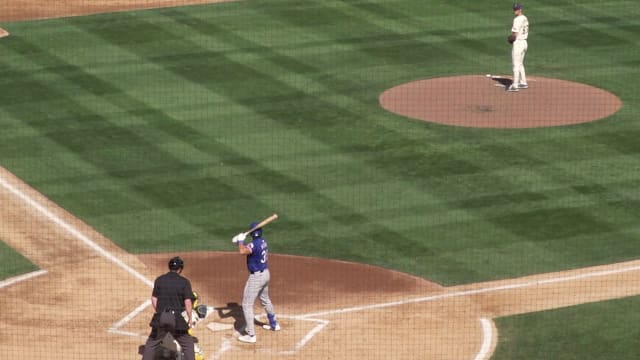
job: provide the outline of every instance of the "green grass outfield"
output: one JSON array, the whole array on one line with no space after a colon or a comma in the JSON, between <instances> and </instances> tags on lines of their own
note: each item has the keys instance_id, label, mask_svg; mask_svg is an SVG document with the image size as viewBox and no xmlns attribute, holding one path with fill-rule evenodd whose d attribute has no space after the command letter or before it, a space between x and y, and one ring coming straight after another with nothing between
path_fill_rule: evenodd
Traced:
<instances>
[{"instance_id":1,"label":"green grass outfield","mask_svg":"<svg viewBox=\"0 0 640 360\"><path fill-rule=\"evenodd\" d=\"M268 1L241 2L6 24L13 36L0 40L0 164L132 253L185 250L231 250L230 237L252 221L277 212L281 218L267 229L273 252L365 262L412 273L449 286L640 258L640 214L640 48L637 6L628 1L533 1L524 3L531 25L527 74L582 82L611 91L621 98L625 106L612 117L584 125L526 130L502 130L455 128L406 119L384 111L376 102L381 91L411 80L451 75L511 72L507 40L512 18L509 1ZM546 341L544 327L534 332L515 320L508 337ZM594 358L587 344L578 358ZM630 300L607 306L635 308ZM540 358L531 353L516 358ZM463 88L450 96L464 96ZM624 348L615 358L625 358ZM596 330L584 336L600 336Z\"/></svg>"}]
</instances>

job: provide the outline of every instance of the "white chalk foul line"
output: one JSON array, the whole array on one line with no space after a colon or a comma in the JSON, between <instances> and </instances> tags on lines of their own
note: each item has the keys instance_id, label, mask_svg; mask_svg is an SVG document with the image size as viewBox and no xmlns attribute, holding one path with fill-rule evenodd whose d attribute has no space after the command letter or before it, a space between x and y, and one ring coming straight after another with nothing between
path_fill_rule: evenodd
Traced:
<instances>
[{"instance_id":1,"label":"white chalk foul line","mask_svg":"<svg viewBox=\"0 0 640 360\"><path fill-rule=\"evenodd\" d=\"M124 270L150 287L153 287L153 282L148 279L140 273L97 244L74 227L58 217L46 208L12 185L0 176L0 185L12 193L30 206L35 209L51 221L66 231L71 235L89 247L103 257L112 262Z\"/></svg>"},{"instance_id":2,"label":"white chalk foul line","mask_svg":"<svg viewBox=\"0 0 640 360\"><path fill-rule=\"evenodd\" d=\"M636 271L640 271L640 265L632 266L615 269L596 271L578 274L558 277L540 280L536 280L498 286L468 290L449 292L423 297L405 300L374 304L331 310L300 315L301 318L312 317L319 317L354 312L383 308L400 306L413 303L428 302L451 298L468 296L508 290L518 289L548 284L572 281Z\"/></svg>"},{"instance_id":3,"label":"white chalk foul line","mask_svg":"<svg viewBox=\"0 0 640 360\"><path fill-rule=\"evenodd\" d=\"M528 281L518 283L461 291L456 291L412 299L345 308L305 314L293 317L298 319L315 318L340 314L405 305L415 303L435 301L451 298L469 296L507 290L519 289L541 285L565 282L631 272L640 270L640 265L636 265L615 269L595 271L540 280ZM482 346L478 354L476 355L475 360L479 360L486 359L490 356L493 333L491 320L482 317L481 323L483 338Z\"/></svg>"},{"instance_id":4,"label":"white chalk foul line","mask_svg":"<svg viewBox=\"0 0 640 360\"><path fill-rule=\"evenodd\" d=\"M0 289L10 286L19 282L31 279L38 276L46 274L48 272L45 270L39 270L37 271L36 271L25 274L20 275L6 279L2 281L0 281Z\"/></svg>"},{"instance_id":5,"label":"white chalk foul line","mask_svg":"<svg viewBox=\"0 0 640 360\"><path fill-rule=\"evenodd\" d=\"M110 261L134 277L140 280L148 286L153 288L153 282L121 260L100 246L74 227L57 216L33 199L12 185L0 175L0 185L9 191L29 206L39 212L52 222L60 227L103 257ZM110 327L107 331L129 336L140 336L136 334L120 331L119 328L128 322L140 312L150 305L150 301L148 300L137 308L133 312ZM43 270L40 272L36 272L36 275L41 275L47 271Z\"/></svg>"}]
</instances>

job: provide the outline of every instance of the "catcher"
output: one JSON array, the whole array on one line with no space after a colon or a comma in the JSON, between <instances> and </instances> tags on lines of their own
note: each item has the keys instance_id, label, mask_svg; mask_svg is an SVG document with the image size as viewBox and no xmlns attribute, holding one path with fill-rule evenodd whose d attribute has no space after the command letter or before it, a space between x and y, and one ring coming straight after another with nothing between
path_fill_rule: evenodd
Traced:
<instances>
[{"instance_id":1,"label":"catcher","mask_svg":"<svg viewBox=\"0 0 640 360\"><path fill-rule=\"evenodd\" d=\"M193 302L193 310L191 313L191 318L189 319L186 311L183 311L182 314L183 318L190 324L189 335L194 336L194 346L195 360L204 360L204 355L203 350L199 346L198 338L193 335L193 329L196 328L199 322L207 318L215 309L214 307L199 304L199 297L196 291L193 291L193 298L195 299Z\"/></svg>"},{"instance_id":2,"label":"catcher","mask_svg":"<svg viewBox=\"0 0 640 360\"><path fill-rule=\"evenodd\" d=\"M185 262L179 257L173 257L168 262L169 272L156 278L151 298L151 302L155 311L154 315L150 323L152 330L145 345L140 350L144 360L170 359L174 360L203 360L202 352L197 343L197 338L193 337L193 329L201 319L205 318L214 309L197 303L198 299L197 293L193 291L189 280L181 275Z\"/></svg>"},{"instance_id":3,"label":"catcher","mask_svg":"<svg viewBox=\"0 0 640 360\"><path fill-rule=\"evenodd\" d=\"M200 348L198 340L193 333L193 329L196 328L199 322L205 319L216 309L210 306L199 304L199 296L197 292L193 290L193 306L191 314L191 319L189 319L186 310L181 313L182 316L185 321L190 324L190 328L187 333L193 337L195 360L205 360L203 350ZM167 333L160 342L160 346L155 355L154 360L183 360L183 353L180 345L176 339L169 333ZM144 346L142 346L140 350L140 354L143 354L144 350Z\"/></svg>"}]
</instances>

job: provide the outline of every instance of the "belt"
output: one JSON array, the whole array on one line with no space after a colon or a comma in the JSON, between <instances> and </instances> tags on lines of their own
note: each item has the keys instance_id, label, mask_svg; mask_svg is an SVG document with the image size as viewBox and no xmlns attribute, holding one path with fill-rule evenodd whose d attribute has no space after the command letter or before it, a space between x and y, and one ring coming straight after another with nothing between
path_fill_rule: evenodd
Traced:
<instances>
[{"instance_id":1,"label":"belt","mask_svg":"<svg viewBox=\"0 0 640 360\"><path fill-rule=\"evenodd\" d=\"M175 314L176 312L180 312L184 311L184 309L180 310L181 309L166 308L162 311L165 312L170 312Z\"/></svg>"},{"instance_id":2,"label":"belt","mask_svg":"<svg viewBox=\"0 0 640 360\"><path fill-rule=\"evenodd\" d=\"M261 273L262 273L266 270L262 270L258 271L250 271L250 274Z\"/></svg>"}]
</instances>

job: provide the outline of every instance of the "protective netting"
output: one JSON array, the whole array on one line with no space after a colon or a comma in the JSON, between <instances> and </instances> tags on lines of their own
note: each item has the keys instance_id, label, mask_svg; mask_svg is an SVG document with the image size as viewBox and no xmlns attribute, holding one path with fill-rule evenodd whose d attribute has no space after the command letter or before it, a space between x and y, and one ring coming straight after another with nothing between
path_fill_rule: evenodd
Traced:
<instances>
[{"instance_id":1,"label":"protective netting","mask_svg":"<svg viewBox=\"0 0 640 360\"><path fill-rule=\"evenodd\" d=\"M527 2L521 7L527 17L526 84L512 92L512 45L504 40L512 32L513 4L490 1L458 2L427 0L267 0L245 1L169 0L6 0L0 4L0 308L0 359L138 359L151 331L156 279L169 271L166 261L178 255L184 260L183 274L198 294L191 322L197 359L630 359L639 357L637 320L640 268L638 212L640 175L638 35L640 24L631 1L582 1L580 6L554 1ZM255 295L255 344L238 341L247 331L242 298L247 290ZM279 218L261 228L267 246L242 247L253 239L237 235L275 212ZM157 339L168 358L178 359L176 344L161 331ZM260 252L248 269L243 249ZM273 305L262 306L267 290Z\"/></svg>"}]
</instances>

